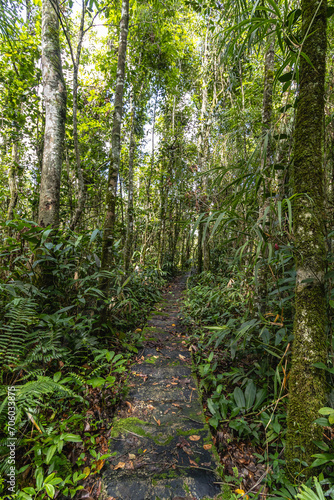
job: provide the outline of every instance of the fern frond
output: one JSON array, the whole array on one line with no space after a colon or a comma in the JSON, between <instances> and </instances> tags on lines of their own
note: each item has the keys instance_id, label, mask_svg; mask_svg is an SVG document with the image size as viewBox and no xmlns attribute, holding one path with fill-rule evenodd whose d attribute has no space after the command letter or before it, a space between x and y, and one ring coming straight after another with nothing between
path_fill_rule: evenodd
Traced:
<instances>
[{"instance_id":1,"label":"fern frond","mask_svg":"<svg viewBox=\"0 0 334 500\"><path fill-rule=\"evenodd\" d=\"M37 304L34 300L23 298L14 298L7 306L7 312L5 315L4 320L0 328L0 356L3 363L17 363L25 351L25 340L28 327L37 321Z\"/></svg>"}]
</instances>

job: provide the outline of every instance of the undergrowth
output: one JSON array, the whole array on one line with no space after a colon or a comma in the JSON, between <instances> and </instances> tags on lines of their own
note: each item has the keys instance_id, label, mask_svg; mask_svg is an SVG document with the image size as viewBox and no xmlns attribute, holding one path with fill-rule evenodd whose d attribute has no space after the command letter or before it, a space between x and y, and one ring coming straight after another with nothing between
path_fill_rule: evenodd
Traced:
<instances>
[{"instance_id":1,"label":"undergrowth","mask_svg":"<svg viewBox=\"0 0 334 500\"><path fill-rule=\"evenodd\" d=\"M238 497L301 499L315 500L323 497L334 498L334 451L332 443L334 418L332 380L334 370L325 365L319 367L327 371L329 392L328 407L321 409L317 423L323 426L323 441L316 443L319 449L312 464L303 464L303 468L310 466L314 471L314 479L305 480L302 473L293 484L285 471L284 453L292 334L295 273L291 252L288 246L276 251L266 278L267 296L265 311L258 312L256 305L258 278L244 267L240 269L237 262L229 262L222 268L190 277L183 309L183 320L189 327L189 342L204 398L208 421L213 431L216 443L225 472L224 481L231 485Z\"/></svg>"},{"instance_id":2,"label":"undergrowth","mask_svg":"<svg viewBox=\"0 0 334 500\"><path fill-rule=\"evenodd\" d=\"M131 356L141 344L141 337L132 331L143 325L151 306L160 299L160 289L164 283L163 272L150 268L125 274L115 248L115 265L111 273L100 270L101 233L96 229L92 234L58 233L54 230L40 228L30 221L11 221L4 230L17 236L8 236L0 250L2 269L0 292L0 357L2 365L0 375L0 494L2 498L33 499L53 498L57 490L65 498L73 498L85 483L99 474L105 462L110 457L107 435L111 420L117 406L126 393L127 368ZM108 292L101 291L100 284L107 277Z\"/></svg>"}]
</instances>

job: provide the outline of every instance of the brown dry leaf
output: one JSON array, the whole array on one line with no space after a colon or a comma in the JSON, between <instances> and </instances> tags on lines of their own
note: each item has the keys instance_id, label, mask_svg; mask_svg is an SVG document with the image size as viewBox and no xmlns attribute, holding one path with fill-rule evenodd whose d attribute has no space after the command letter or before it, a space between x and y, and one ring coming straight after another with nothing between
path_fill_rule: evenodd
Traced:
<instances>
[{"instance_id":1,"label":"brown dry leaf","mask_svg":"<svg viewBox=\"0 0 334 500\"><path fill-rule=\"evenodd\" d=\"M135 455L130 453L129 455L129 459L131 460L135 460L136 458L136 456Z\"/></svg>"},{"instance_id":2,"label":"brown dry leaf","mask_svg":"<svg viewBox=\"0 0 334 500\"><path fill-rule=\"evenodd\" d=\"M125 467L125 463L124 462L120 462L115 466L114 470L121 469L123 469Z\"/></svg>"},{"instance_id":3,"label":"brown dry leaf","mask_svg":"<svg viewBox=\"0 0 334 500\"><path fill-rule=\"evenodd\" d=\"M189 463L194 466L197 467L198 467L198 464L189 458Z\"/></svg>"},{"instance_id":4,"label":"brown dry leaf","mask_svg":"<svg viewBox=\"0 0 334 500\"><path fill-rule=\"evenodd\" d=\"M181 405L180 405L176 403L172 403L173 406L181 408Z\"/></svg>"},{"instance_id":5,"label":"brown dry leaf","mask_svg":"<svg viewBox=\"0 0 334 500\"><path fill-rule=\"evenodd\" d=\"M131 403L127 401L125 401L125 402L128 407L128 413L132 413L133 412L133 408Z\"/></svg>"},{"instance_id":6,"label":"brown dry leaf","mask_svg":"<svg viewBox=\"0 0 334 500\"><path fill-rule=\"evenodd\" d=\"M178 382L171 382L171 385L178 385Z\"/></svg>"},{"instance_id":7,"label":"brown dry leaf","mask_svg":"<svg viewBox=\"0 0 334 500\"><path fill-rule=\"evenodd\" d=\"M208 450L212 448L212 444L204 444L203 447L205 450Z\"/></svg>"},{"instance_id":8,"label":"brown dry leaf","mask_svg":"<svg viewBox=\"0 0 334 500\"><path fill-rule=\"evenodd\" d=\"M105 460L99 460L95 462L95 467L97 471L100 471L102 468L105 462Z\"/></svg>"},{"instance_id":9,"label":"brown dry leaf","mask_svg":"<svg viewBox=\"0 0 334 500\"><path fill-rule=\"evenodd\" d=\"M183 355L179 354L179 358L183 361L186 361L186 359Z\"/></svg>"},{"instance_id":10,"label":"brown dry leaf","mask_svg":"<svg viewBox=\"0 0 334 500\"><path fill-rule=\"evenodd\" d=\"M197 435L193 435L189 436L189 439L192 441L196 441L200 440L201 436Z\"/></svg>"},{"instance_id":11,"label":"brown dry leaf","mask_svg":"<svg viewBox=\"0 0 334 500\"><path fill-rule=\"evenodd\" d=\"M155 421L156 421L159 426L161 425L160 419L157 420L155 417L153 417Z\"/></svg>"}]
</instances>

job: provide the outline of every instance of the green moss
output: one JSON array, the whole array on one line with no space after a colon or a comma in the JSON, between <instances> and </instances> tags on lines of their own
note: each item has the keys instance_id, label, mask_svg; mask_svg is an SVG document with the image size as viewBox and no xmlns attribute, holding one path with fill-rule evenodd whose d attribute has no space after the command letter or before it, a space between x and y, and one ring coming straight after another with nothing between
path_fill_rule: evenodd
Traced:
<instances>
[{"instance_id":1,"label":"green moss","mask_svg":"<svg viewBox=\"0 0 334 500\"><path fill-rule=\"evenodd\" d=\"M195 435L200 435L201 431L202 433L204 429L192 429L184 431L180 429L177 430L177 435L187 436L197 434Z\"/></svg>"},{"instance_id":2,"label":"green moss","mask_svg":"<svg viewBox=\"0 0 334 500\"><path fill-rule=\"evenodd\" d=\"M155 357L151 357L147 359L146 358L144 362L147 363L151 364L155 364L157 360L157 358Z\"/></svg>"},{"instance_id":3,"label":"green moss","mask_svg":"<svg viewBox=\"0 0 334 500\"><path fill-rule=\"evenodd\" d=\"M151 334L152 335L161 333L163 330L161 328L155 327L151 327L145 326L142 332L142 334L146 336L147 334Z\"/></svg>"}]
</instances>

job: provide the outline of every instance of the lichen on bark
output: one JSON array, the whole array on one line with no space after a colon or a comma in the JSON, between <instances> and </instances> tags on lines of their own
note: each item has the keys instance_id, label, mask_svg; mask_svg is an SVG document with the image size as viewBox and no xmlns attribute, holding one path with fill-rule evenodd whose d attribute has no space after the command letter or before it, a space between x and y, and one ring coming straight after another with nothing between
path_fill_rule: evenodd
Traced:
<instances>
[{"instance_id":1,"label":"lichen on bark","mask_svg":"<svg viewBox=\"0 0 334 500\"><path fill-rule=\"evenodd\" d=\"M327 4L326 0L302 0L303 32L303 52L307 57L300 56L300 91L296 119L294 153L293 182L294 192L303 194L295 198L294 209L294 235L296 268L297 274L295 300L294 341L289 386L289 400L286 447L285 453L288 473L292 476L311 475L311 470L305 466L313 462L312 454L316 452L315 440L321 440L322 430L315 422L319 409L325 402L325 387L324 372L314 367L314 363L326 361L326 312L324 280L326 254L324 220L323 122L324 110L324 87L326 63L326 22Z\"/></svg>"}]
</instances>

